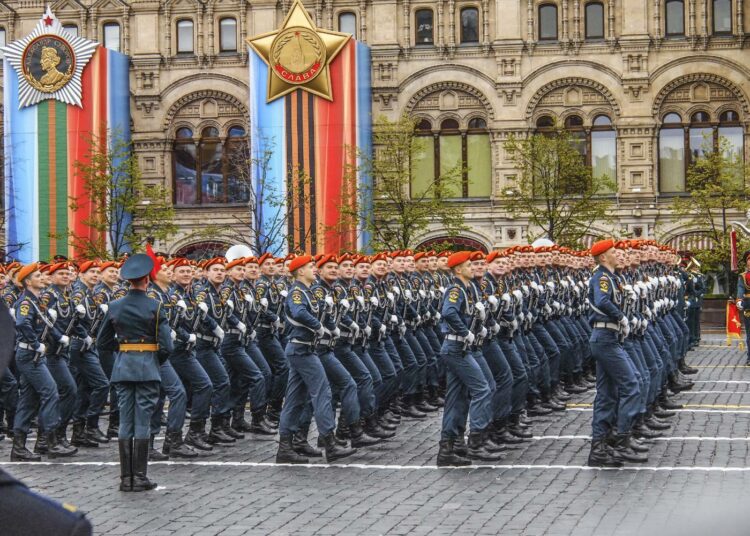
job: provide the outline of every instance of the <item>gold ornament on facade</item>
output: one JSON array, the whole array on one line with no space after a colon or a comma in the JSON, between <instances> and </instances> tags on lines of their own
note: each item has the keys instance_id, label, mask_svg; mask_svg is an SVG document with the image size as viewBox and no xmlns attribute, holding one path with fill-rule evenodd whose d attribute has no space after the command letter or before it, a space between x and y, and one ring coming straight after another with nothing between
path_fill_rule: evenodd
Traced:
<instances>
[{"instance_id":1,"label":"gold ornament on facade","mask_svg":"<svg viewBox=\"0 0 750 536\"><path fill-rule=\"evenodd\" d=\"M45 35L31 41L24 50L22 58L22 71L24 77L32 87L44 93L53 93L59 90L69 83L73 77L75 70L75 55L70 45L61 37L49 35Z\"/></svg>"},{"instance_id":2,"label":"gold ornament on facade","mask_svg":"<svg viewBox=\"0 0 750 536\"><path fill-rule=\"evenodd\" d=\"M271 49L274 73L287 83L296 84L303 84L311 81L319 75L325 62L325 50L323 42L316 33L306 28L298 27L293 27L280 32L274 40Z\"/></svg>"}]
</instances>

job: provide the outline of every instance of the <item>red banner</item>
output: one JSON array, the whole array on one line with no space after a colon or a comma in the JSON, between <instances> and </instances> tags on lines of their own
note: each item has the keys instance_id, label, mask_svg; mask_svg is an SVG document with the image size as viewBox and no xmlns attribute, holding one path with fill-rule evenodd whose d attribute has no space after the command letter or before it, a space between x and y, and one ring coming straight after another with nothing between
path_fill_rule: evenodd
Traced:
<instances>
[{"instance_id":1,"label":"red banner","mask_svg":"<svg viewBox=\"0 0 750 536\"><path fill-rule=\"evenodd\" d=\"M738 265L737 242L737 235L735 230L730 230L730 250L731 266L731 270L735 272L738 271Z\"/></svg>"},{"instance_id":2,"label":"red banner","mask_svg":"<svg viewBox=\"0 0 750 536\"><path fill-rule=\"evenodd\" d=\"M727 301L726 322L726 333L728 338L733 337L741 338L742 328L742 320L740 312L735 302L733 301Z\"/></svg>"}]
</instances>

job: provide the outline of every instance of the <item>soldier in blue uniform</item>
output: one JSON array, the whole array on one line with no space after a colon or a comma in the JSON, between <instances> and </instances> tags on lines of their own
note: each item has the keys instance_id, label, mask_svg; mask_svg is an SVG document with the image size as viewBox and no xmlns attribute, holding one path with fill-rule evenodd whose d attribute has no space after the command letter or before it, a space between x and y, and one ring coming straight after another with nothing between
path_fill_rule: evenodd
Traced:
<instances>
[{"instance_id":1,"label":"soldier in blue uniform","mask_svg":"<svg viewBox=\"0 0 750 536\"><path fill-rule=\"evenodd\" d=\"M746 340L747 356L746 364L750 366L750 250L744 253L742 261L744 270L739 274L737 287L736 302L738 308L742 315L743 319Z\"/></svg>"},{"instance_id":2,"label":"soldier in blue uniform","mask_svg":"<svg viewBox=\"0 0 750 536\"><path fill-rule=\"evenodd\" d=\"M629 335L630 325L621 308L622 300L622 288L619 278L615 273L616 261L614 241L610 239L597 242L591 247L591 253L598 265L589 282L588 296L591 308L590 322L593 328L590 340L591 351L597 367L597 393L594 401L592 445L588 460L589 466L608 467L620 467L623 460L638 462L647 462L646 456L634 451L630 445L632 426L639 409L640 396L638 374L621 342Z\"/></svg>"},{"instance_id":3,"label":"soldier in blue uniform","mask_svg":"<svg viewBox=\"0 0 750 536\"><path fill-rule=\"evenodd\" d=\"M149 298L146 293L149 273L154 269L154 262L147 254L137 254L128 258L121 268L121 277L130 281L131 288L126 296L111 303L97 338L97 347L101 350L116 352L111 381L116 385L120 413L119 446L121 477L120 490L128 492L156 489L156 484L148 479L147 472L151 418L159 397L160 382L159 365L166 361L173 349L173 337L166 314L160 303Z\"/></svg>"}]
</instances>

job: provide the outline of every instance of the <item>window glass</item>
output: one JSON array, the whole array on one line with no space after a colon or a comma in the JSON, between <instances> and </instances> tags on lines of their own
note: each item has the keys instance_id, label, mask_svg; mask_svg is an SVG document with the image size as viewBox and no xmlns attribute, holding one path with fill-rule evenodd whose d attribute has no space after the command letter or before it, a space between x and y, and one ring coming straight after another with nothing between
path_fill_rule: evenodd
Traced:
<instances>
[{"instance_id":1,"label":"window glass","mask_svg":"<svg viewBox=\"0 0 750 536\"><path fill-rule=\"evenodd\" d=\"M246 132L244 128L239 126L233 126L229 129L228 133L228 137L233 138L241 137L245 136Z\"/></svg>"},{"instance_id":2,"label":"window glass","mask_svg":"<svg viewBox=\"0 0 750 536\"><path fill-rule=\"evenodd\" d=\"M685 192L685 164L684 141L684 131L681 129L663 129L660 131L659 144L659 173L660 187L661 191L666 193Z\"/></svg>"},{"instance_id":3,"label":"window glass","mask_svg":"<svg viewBox=\"0 0 750 536\"><path fill-rule=\"evenodd\" d=\"M682 0L668 0L666 4L666 35L684 35L684 5Z\"/></svg>"},{"instance_id":4,"label":"window glass","mask_svg":"<svg viewBox=\"0 0 750 536\"><path fill-rule=\"evenodd\" d=\"M681 117L678 114L674 113L669 113L664 116L663 121L664 124L668 124L681 123L682 121Z\"/></svg>"},{"instance_id":5,"label":"window glass","mask_svg":"<svg viewBox=\"0 0 750 536\"><path fill-rule=\"evenodd\" d=\"M78 29L77 25L73 24L63 24L63 29L70 34L77 37L78 35Z\"/></svg>"},{"instance_id":6,"label":"window glass","mask_svg":"<svg viewBox=\"0 0 750 536\"><path fill-rule=\"evenodd\" d=\"M440 141L440 175L447 175L451 172L455 176L460 170L462 162L462 139L461 135L441 135L439 139ZM459 180L452 180L449 188L446 188L446 197L462 197L462 188Z\"/></svg>"},{"instance_id":7,"label":"window glass","mask_svg":"<svg viewBox=\"0 0 750 536\"><path fill-rule=\"evenodd\" d=\"M485 134L467 134L467 141L468 186L468 197L490 197L492 189L491 150L489 135Z\"/></svg>"},{"instance_id":8,"label":"window glass","mask_svg":"<svg viewBox=\"0 0 750 536\"><path fill-rule=\"evenodd\" d=\"M213 127L206 127L202 132L202 137L219 137L219 132L217 128Z\"/></svg>"},{"instance_id":9,"label":"window glass","mask_svg":"<svg viewBox=\"0 0 750 536\"><path fill-rule=\"evenodd\" d=\"M189 20L182 20L177 22L177 53L192 53L194 49L193 38L193 22Z\"/></svg>"},{"instance_id":10,"label":"window glass","mask_svg":"<svg viewBox=\"0 0 750 536\"><path fill-rule=\"evenodd\" d=\"M591 156L592 174L596 178L608 177L612 182L616 181L616 134L614 130L610 130L598 131L596 130L591 132Z\"/></svg>"},{"instance_id":11,"label":"window glass","mask_svg":"<svg viewBox=\"0 0 750 536\"><path fill-rule=\"evenodd\" d=\"M431 45L434 43L433 30L433 11L429 9L421 9L416 11L415 16L415 28L416 36L415 43L418 45Z\"/></svg>"},{"instance_id":12,"label":"window glass","mask_svg":"<svg viewBox=\"0 0 750 536\"><path fill-rule=\"evenodd\" d=\"M732 33L732 15L731 0L713 0L713 33Z\"/></svg>"},{"instance_id":13,"label":"window glass","mask_svg":"<svg viewBox=\"0 0 750 536\"><path fill-rule=\"evenodd\" d=\"M225 18L220 20L220 52L237 52L237 23L235 18Z\"/></svg>"},{"instance_id":14,"label":"window glass","mask_svg":"<svg viewBox=\"0 0 750 536\"><path fill-rule=\"evenodd\" d=\"M250 187L250 156L248 144L244 139L230 138L226 145L227 179L227 203L246 203L250 198L249 185ZM241 129L244 135L244 130L239 127L232 127Z\"/></svg>"},{"instance_id":15,"label":"window glass","mask_svg":"<svg viewBox=\"0 0 750 536\"><path fill-rule=\"evenodd\" d=\"M116 23L108 23L103 26L103 43L105 48L116 51L120 51L120 25Z\"/></svg>"},{"instance_id":16,"label":"window glass","mask_svg":"<svg viewBox=\"0 0 750 536\"><path fill-rule=\"evenodd\" d=\"M478 17L478 10L475 8L466 8L461 10L460 16L461 20L461 43L479 43Z\"/></svg>"},{"instance_id":17,"label":"window glass","mask_svg":"<svg viewBox=\"0 0 750 536\"><path fill-rule=\"evenodd\" d=\"M689 138L691 157L693 161L704 156L708 152L712 152L713 142L713 129L710 127L705 127L699 128L691 127L689 130Z\"/></svg>"},{"instance_id":18,"label":"window glass","mask_svg":"<svg viewBox=\"0 0 750 536\"><path fill-rule=\"evenodd\" d=\"M539 40L557 40L557 7L553 5L544 5L539 7Z\"/></svg>"},{"instance_id":19,"label":"window glass","mask_svg":"<svg viewBox=\"0 0 750 536\"><path fill-rule=\"evenodd\" d=\"M219 141L202 141L200 146L202 194L202 204L224 203L224 182L222 166L222 147Z\"/></svg>"},{"instance_id":20,"label":"window glass","mask_svg":"<svg viewBox=\"0 0 750 536\"><path fill-rule=\"evenodd\" d=\"M472 118L469 122L468 126L470 130L471 129L484 129L488 126L487 125L485 120L481 118Z\"/></svg>"},{"instance_id":21,"label":"window glass","mask_svg":"<svg viewBox=\"0 0 750 536\"><path fill-rule=\"evenodd\" d=\"M722 113L720 117L720 123L733 122L739 122L739 116L737 112L732 110L729 110Z\"/></svg>"},{"instance_id":22,"label":"window glass","mask_svg":"<svg viewBox=\"0 0 750 536\"><path fill-rule=\"evenodd\" d=\"M0 28L0 47L4 47L6 44L6 38L7 40L6 34L7 36L6 31L4 28ZM5 57L2 51L0 51L0 58L1 58Z\"/></svg>"},{"instance_id":23,"label":"window glass","mask_svg":"<svg viewBox=\"0 0 750 536\"><path fill-rule=\"evenodd\" d=\"M586 38L591 39L604 38L604 14L603 5L600 3L590 3L586 5L585 12L585 24Z\"/></svg>"},{"instance_id":24,"label":"window glass","mask_svg":"<svg viewBox=\"0 0 750 536\"><path fill-rule=\"evenodd\" d=\"M536 124L537 128L549 128L553 127L554 123L554 121L552 117L548 116L542 116L537 120Z\"/></svg>"},{"instance_id":25,"label":"window glass","mask_svg":"<svg viewBox=\"0 0 750 536\"><path fill-rule=\"evenodd\" d=\"M356 16L354 13L348 12L340 13L338 19L339 21L339 31L343 33L347 33L351 34L356 37L357 33Z\"/></svg>"},{"instance_id":26,"label":"window glass","mask_svg":"<svg viewBox=\"0 0 750 536\"><path fill-rule=\"evenodd\" d=\"M743 128L739 126L735 127L720 127L718 130L719 139L724 138L729 142L730 146L729 152L724 153L726 157L731 158L742 157L743 153L743 145L744 135Z\"/></svg>"},{"instance_id":27,"label":"window glass","mask_svg":"<svg viewBox=\"0 0 750 536\"><path fill-rule=\"evenodd\" d=\"M458 130L459 126L458 122L456 120L452 119L445 119L441 124L441 130Z\"/></svg>"},{"instance_id":28,"label":"window glass","mask_svg":"<svg viewBox=\"0 0 750 536\"><path fill-rule=\"evenodd\" d=\"M413 138L412 151L411 170L412 174L411 189L411 195L418 198L422 197L426 191L430 188L434 180L435 170L435 158L434 141L432 137L422 136Z\"/></svg>"},{"instance_id":29,"label":"window glass","mask_svg":"<svg viewBox=\"0 0 750 536\"><path fill-rule=\"evenodd\" d=\"M611 121L609 117L605 115L598 115L594 120L593 125L596 126L611 126Z\"/></svg>"},{"instance_id":30,"label":"window glass","mask_svg":"<svg viewBox=\"0 0 750 536\"><path fill-rule=\"evenodd\" d=\"M198 203L197 194L197 177L196 146L192 143L176 143L174 150L174 170L175 192L175 205L192 205ZM185 130L189 131L189 129L180 129Z\"/></svg>"}]
</instances>

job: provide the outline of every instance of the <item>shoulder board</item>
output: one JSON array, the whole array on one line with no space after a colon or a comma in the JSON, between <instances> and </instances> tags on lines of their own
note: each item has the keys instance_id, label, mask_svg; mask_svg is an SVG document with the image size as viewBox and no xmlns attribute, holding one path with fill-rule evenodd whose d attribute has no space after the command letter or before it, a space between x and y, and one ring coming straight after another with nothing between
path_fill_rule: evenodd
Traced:
<instances>
[{"instance_id":1,"label":"shoulder board","mask_svg":"<svg viewBox=\"0 0 750 536\"><path fill-rule=\"evenodd\" d=\"M318 286L313 289L313 294L319 299L324 299L326 294L322 287Z\"/></svg>"},{"instance_id":2,"label":"shoulder board","mask_svg":"<svg viewBox=\"0 0 750 536\"><path fill-rule=\"evenodd\" d=\"M292 303L299 305L303 303L303 293L302 291L298 289L294 289L291 294Z\"/></svg>"}]
</instances>

